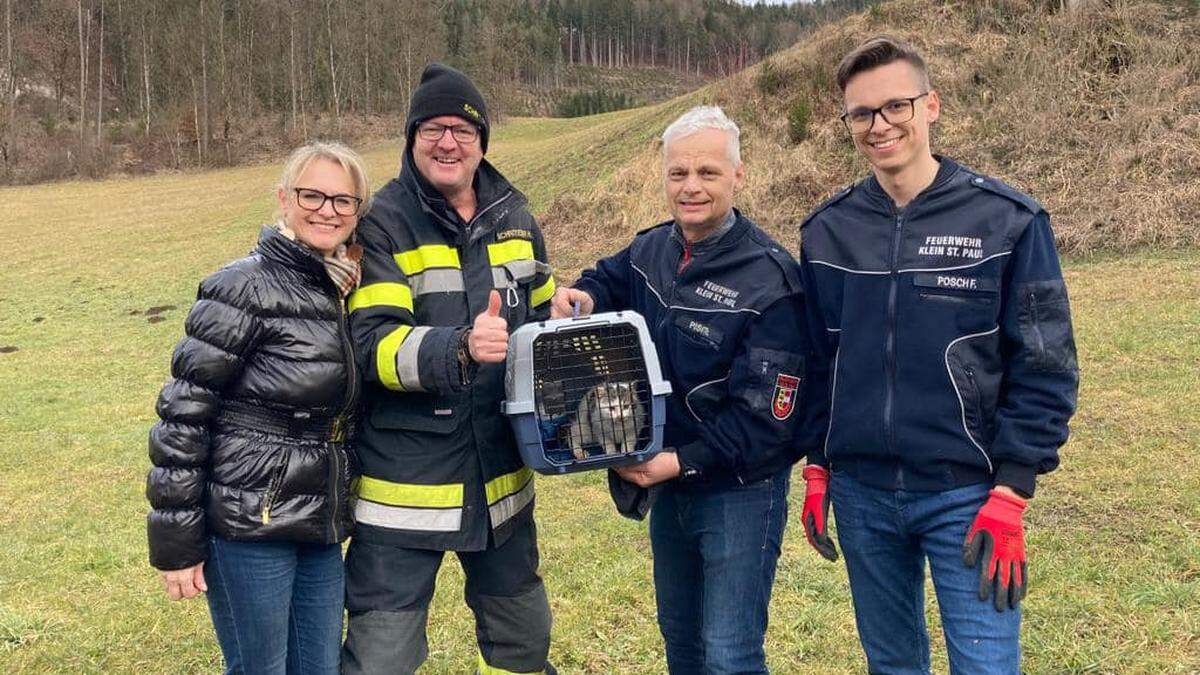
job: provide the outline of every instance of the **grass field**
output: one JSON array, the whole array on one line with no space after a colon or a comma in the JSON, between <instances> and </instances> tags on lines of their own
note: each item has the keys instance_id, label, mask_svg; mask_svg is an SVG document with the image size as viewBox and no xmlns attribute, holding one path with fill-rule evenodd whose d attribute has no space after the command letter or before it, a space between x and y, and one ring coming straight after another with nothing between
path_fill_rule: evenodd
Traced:
<instances>
[{"instance_id":1,"label":"grass field","mask_svg":"<svg viewBox=\"0 0 1200 675\"><path fill-rule=\"evenodd\" d=\"M199 278L251 248L259 224L269 217L276 166L252 166L212 172L0 190L9 215L5 238L9 262L0 273L0 672L215 672L220 660L203 602L170 603L146 560L143 483L148 464L145 442L156 396ZM1068 261L1082 371L1081 404L1060 470L1044 480L1027 515L1033 575L1023 636L1029 673L1195 673L1200 664L1200 415L1200 252L1184 252ZM552 657L564 673L633 673L665 671L654 612L646 527L615 516L601 474L539 480L538 512L545 576L555 614ZM684 100L653 108L573 120L514 120L496 132L489 157L529 193L536 211L560 194L591 189L634 157ZM768 646L770 666L778 673L862 672L843 566L825 563L807 547L795 521L788 528L773 601ZM474 658L472 619L461 599L461 570L451 556L443 569L431 619L429 673L468 673ZM399 148L392 142L366 151L375 185L395 173ZM554 232L550 250L582 261L610 251L623 242L612 239L601 249L579 250L568 232ZM945 673L944 648L936 647L937 669ZM793 489L793 517L798 515L801 490Z\"/></svg>"}]
</instances>

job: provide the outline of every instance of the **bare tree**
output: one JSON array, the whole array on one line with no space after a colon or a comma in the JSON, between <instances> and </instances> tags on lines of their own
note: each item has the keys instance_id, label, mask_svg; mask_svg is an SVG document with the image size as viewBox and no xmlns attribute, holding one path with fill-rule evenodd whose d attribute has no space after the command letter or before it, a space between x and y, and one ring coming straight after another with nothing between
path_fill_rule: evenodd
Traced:
<instances>
[{"instance_id":1,"label":"bare tree","mask_svg":"<svg viewBox=\"0 0 1200 675\"><path fill-rule=\"evenodd\" d=\"M105 5L104 0L101 0L100 9L100 18L98 38L99 38L99 54L97 70L97 111L96 142L98 148L101 144L102 136L103 106L103 85L104 63L104 35Z\"/></svg>"}]
</instances>

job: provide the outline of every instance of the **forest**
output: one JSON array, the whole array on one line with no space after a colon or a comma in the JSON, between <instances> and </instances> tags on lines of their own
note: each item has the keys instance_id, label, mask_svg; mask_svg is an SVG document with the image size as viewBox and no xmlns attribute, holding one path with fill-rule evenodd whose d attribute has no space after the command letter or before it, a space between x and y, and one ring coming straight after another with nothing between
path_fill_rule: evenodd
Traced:
<instances>
[{"instance_id":1,"label":"forest","mask_svg":"<svg viewBox=\"0 0 1200 675\"><path fill-rule=\"evenodd\" d=\"M141 167L232 164L259 143L290 142L316 135L348 137L379 130L361 123L364 117L401 114L425 63L438 59L462 68L478 81L498 114L549 114L594 109L565 100L580 95L638 105L681 93L701 81L730 74L792 44L813 27L871 4L868 0L828 0L787 5L748 5L722 0L3 0L4 42L0 66L0 180L26 182L76 175L102 175L115 168L136 171Z\"/></svg>"}]
</instances>

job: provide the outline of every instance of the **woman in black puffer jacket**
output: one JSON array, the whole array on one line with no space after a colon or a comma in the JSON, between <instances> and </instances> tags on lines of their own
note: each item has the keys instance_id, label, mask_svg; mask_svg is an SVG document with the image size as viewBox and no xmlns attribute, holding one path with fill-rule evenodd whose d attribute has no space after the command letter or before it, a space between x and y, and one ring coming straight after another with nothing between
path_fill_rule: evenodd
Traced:
<instances>
[{"instance_id":1,"label":"woman in black puffer jacket","mask_svg":"<svg viewBox=\"0 0 1200 675\"><path fill-rule=\"evenodd\" d=\"M351 469L346 443L359 385L347 331L344 299L358 282L361 249L349 242L369 189L360 158L339 144L315 143L300 148L288 160L278 192L282 217L274 226L264 226L255 252L204 279L172 360L172 379L164 386L156 407L161 420L150 431L150 456L154 466L148 477L150 562L161 571L168 595L174 600L206 593L228 672L337 672L344 588L340 546L353 522L348 498Z\"/></svg>"}]
</instances>

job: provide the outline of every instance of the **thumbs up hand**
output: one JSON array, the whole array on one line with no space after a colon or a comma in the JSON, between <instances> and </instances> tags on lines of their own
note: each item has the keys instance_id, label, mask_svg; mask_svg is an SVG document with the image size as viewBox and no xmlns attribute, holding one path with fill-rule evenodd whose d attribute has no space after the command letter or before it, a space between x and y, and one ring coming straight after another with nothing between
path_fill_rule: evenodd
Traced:
<instances>
[{"instance_id":1,"label":"thumbs up hand","mask_svg":"<svg viewBox=\"0 0 1200 675\"><path fill-rule=\"evenodd\" d=\"M471 358L478 363L501 363L506 359L508 338L507 320L500 316L501 298L499 292L493 289L490 293L487 310L476 317L468 336L468 347Z\"/></svg>"}]
</instances>

